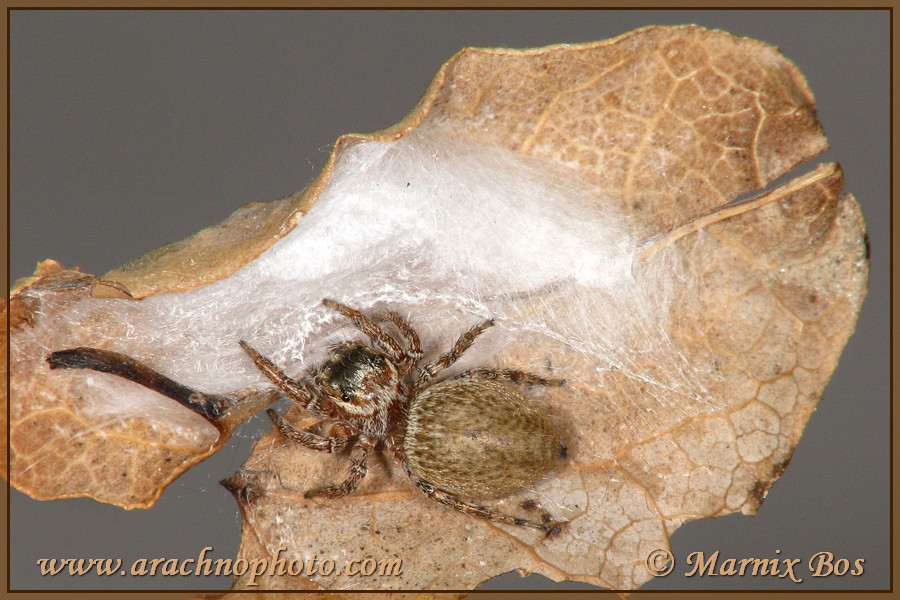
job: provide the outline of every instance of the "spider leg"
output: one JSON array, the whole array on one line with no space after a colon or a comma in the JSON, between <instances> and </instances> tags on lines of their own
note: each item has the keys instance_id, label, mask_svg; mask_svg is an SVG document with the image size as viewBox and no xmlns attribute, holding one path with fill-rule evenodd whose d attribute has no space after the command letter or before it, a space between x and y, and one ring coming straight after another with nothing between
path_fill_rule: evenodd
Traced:
<instances>
[{"instance_id":1,"label":"spider leg","mask_svg":"<svg viewBox=\"0 0 900 600\"><path fill-rule=\"evenodd\" d=\"M458 360L463 353L473 344L475 340L484 330L493 325L493 320L487 320L473 327L462 335L457 341L451 350L443 354L423 368L419 378L419 384L426 382Z\"/></svg>"},{"instance_id":2,"label":"spider leg","mask_svg":"<svg viewBox=\"0 0 900 600\"><path fill-rule=\"evenodd\" d=\"M504 381L527 384L550 386L560 386L565 384L565 379L547 379L531 373L514 369L499 369L477 368L462 373L454 378L455 379L474 377L491 380Z\"/></svg>"},{"instance_id":3,"label":"spider leg","mask_svg":"<svg viewBox=\"0 0 900 600\"><path fill-rule=\"evenodd\" d=\"M291 378L271 361L260 354L242 339L239 344L251 358L262 373L289 397L301 405L313 416L324 418L328 416L321 407L319 398L306 385Z\"/></svg>"},{"instance_id":4,"label":"spider leg","mask_svg":"<svg viewBox=\"0 0 900 600\"><path fill-rule=\"evenodd\" d=\"M369 453L375 448L376 440L360 434L351 451L352 465L350 475L341 483L309 490L304 494L306 498L321 496L328 498L338 498L351 494L356 490L368 471L366 460Z\"/></svg>"},{"instance_id":5,"label":"spider leg","mask_svg":"<svg viewBox=\"0 0 900 600\"><path fill-rule=\"evenodd\" d=\"M342 450L350 439L350 431L345 427L337 427L336 424L330 428L331 436L325 437L307 430L296 429L285 421L274 410L268 409L267 413L274 423L281 435L308 448L319 451L333 453Z\"/></svg>"},{"instance_id":6,"label":"spider leg","mask_svg":"<svg viewBox=\"0 0 900 600\"><path fill-rule=\"evenodd\" d=\"M396 362L401 362L406 355L395 339L377 325L370 319L357 310L330 299L324 299L323 304L328 307L339 312L349 318L357 328L368 336L375 345L388 354L390 358Z\"/></svg>"},{"instance_id":7,"label":"spider leg","mask_svg":"<svg viewBox=\"0 0 900 600\"><path fill-rule=\"evenodd\" d=\"M549 535L553 534L554 529L562 523L542 523L509 515L488 507L474 504L461 500L451 493L412 476L410 477L419 489L423 491L428 498L460 512L496 522L523 527L531 527L543 531Z\"/></svg>"},{"instance_id":8,"label":"spider leg","mask_svg":"<svg viewBox=\"0 0 900 600\"><path fill-rule=\"evenodd\" d=\"M408 349L405 353L406 357L407 373L413 368L423 356L420 339L417 333L399 313L394 312L390 312L385 315L385 318L393 322L404 338L407 344Z\"/></svg>"},{"instance_id":9,"label":"spider leg","mask_svg":"<svg viewBox=\"0 0 900 600\"><path fill-rule=\"evenodd\" d=\"M404 337L409 347L409 356L417 361L422 357L422 352L420 339L417 333L399 313L391 311L386 314L385 318L393 322Z\"/></svg>"}]
</instances>

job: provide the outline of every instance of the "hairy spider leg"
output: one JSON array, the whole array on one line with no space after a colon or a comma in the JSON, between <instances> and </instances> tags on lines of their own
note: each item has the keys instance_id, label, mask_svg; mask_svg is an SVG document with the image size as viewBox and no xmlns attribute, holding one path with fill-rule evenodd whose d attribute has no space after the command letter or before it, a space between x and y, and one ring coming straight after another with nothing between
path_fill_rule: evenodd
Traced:
<instances>
[{"instance_id":1,"label":"hairy spider leg","mask_svg":"<svg viewBox=\"0 0 900 600\"><path fill-rule=\"evenodd\" d=\"M472 515L492 521L522 527L530 527L539 529L549 534L558 523L547 524L512 516L486 506L469 503L458 498L453 494L417 477L406 468L406 472L412 481L428 498L445 506L466 514Z\"/></svg>"},{"instance_id":2,"label":"hairy spider leg","mask_svg":"<svg viewBox=\"0 0 900 600\"><path fill-rule=\"evenodd\" d=\"M304 494L306 498L321 496L328 498L339 498L353 493L358 487L361 481L366 475L368 471L366 460L370 452L374 449L377 440L364 435L360 435L352 448L350 457L352 464L349 476L341 483L309 490Z\"/></svg>"},{"instance_id":3,"label":"hairy spider leg","mask_svg":"<svg viewBox=\"0 0 900 600\"><path fill-rule=\"evenodd\" d=\"M551 386L560 386L565 384L566 379L549 379L527 372L514 369L501 369L475 368L457 375L454 379L458 379L472 377L476 377L484 379L536 385Z\"/></svg>"},{"instance_id":4,"label":"hairy spider leg","mask_svg":"<svg viewBox=\"0 0 900 600\"><path fill-rule=\"evenodd\" d=\"M403 336L408 346L407 356L409 359L409 364L413 366L422 358L423 354L420 339L417 333L399 313L391 311L386 314L385 318L393 322Z\"/></svg>"},{"instance_id":5,"label":"hairy spider leg","mask_svg":"<svg viewBox=\"0 0 900 600\"><path fill-rule=\"evenodd\" d=\"M274 423L281 435L308 448L318 451L332 453L342 450L347 444L351 436L349 429L345 428L336 431L335 427L330 428L333 435L326 437L315 433L309 430L301 430L294 427L285 421L273 409L267 409L267 413Z\"/></svg>"},{"instance_id":6,"label":"hairy spider leg","mask_svg":"<svg viewBox=\"0 0 900 600\"><path fill-rule=\"evenodd\" d=\"M493 320L486 320L461 335L451 350L443 354L423 368L419 378L419 385L423 384L451 365L458 360L463 353L472 345L477 337L486 329L494 324Z\"/></svg>"},{"instance_id":7,"label":"hairy spider leg","mask_svg":"<svg viewBox=\"0 0 900 600\"><path fill-rule=\"evenodd\" d=\"M331 416L322 408L320 396L305 382L299 382L290 377L271 361L263 356L243 340L239 344L252 359L259 370L271 381L277 386L290 398L302 406L310 415L321 418L327 418Z\"/></svg>"},{"instance_id":8,"label":"hairy spider leg","mask_svg":"<svg viewBox=\"0 0 900 600\"><path fill-rule=\"evenodd\" d=\"M411 472L406 462L402 444L396 436L391 436L385 440L385 445L403 467L408 477L428 498L445 506L463 513L476 516L485 519L506 524L523 527L530 527L544 531L549 536L555 535L556 527L566 524L564 522L556 522L542 523L512 516L488 507L467 502L458 498L452 493L419 478Z\"/></svg>"},{"instance_id":9,"label":"hairy spider leg","mask_svg":"<svg viewBox=\"0 0 900 600\"><path fill-rule=\"evenodd\" d=\"M357 328L368 336L372 342L388 355L395 363L400 362L404 362L406 354L396 340L367 317L357 310L330 299L324 299L323 304L328 307L339 312L349 318Z\"/></svg>"}]
</instances>

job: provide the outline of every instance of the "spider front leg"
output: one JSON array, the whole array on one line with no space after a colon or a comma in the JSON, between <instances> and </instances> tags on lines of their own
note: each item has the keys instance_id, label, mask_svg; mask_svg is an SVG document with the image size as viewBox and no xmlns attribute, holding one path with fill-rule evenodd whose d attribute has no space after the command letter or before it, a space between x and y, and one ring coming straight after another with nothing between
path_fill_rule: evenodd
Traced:
<instances>
[{"instance_id":1,"label":"spider front leg","mask_svg":"<svg viewBox=\"0 0 900 600\"><path fill-rule=\"evenodd\" d=\"M259 370L290 398L302 406L310 415L326 419L328 415L322 410L318 396L311 391L305 384L297 381L290 377L270 360L263 356L243 340L239 344L252 359Z\"/></svg>"},{"instance_id":2,"label":"spider front leg","mask_svg":"<svg viewBox=\"0 0 900 600\"><path fill-rule=\"evenodd\" d=\"M366 475L368 471L366 460L369 454L374 448L376 443L375 439L360 435L354 445L350 456L352 463L350 475L341 483L310 490L304 494L306 498L321 496L328 498L339 498L353 493L358 487L361 481Z\"/></svg>"},{"instance_id":3,"label":"spider front leg","mask_svg":"<svg viewBox=\"0 0 900 600\"><path fill-rule=\"evenodd\" d=\"M421 359L423 355L420 339L417 333L407 321L398 313L393 311L386 314L384 318L394 323L406 342L407 349L404 353L404 374L412 371Z\"/></svg>"},{"instance_id":4,"label":"spider front leg","mask_svg":"<svg viewBox=\"0 0 900 600\"><path fill-rule=\"evenodd\" d=\"M406 355L395 339L377 325L370 319L357 310L349 307L334 300L328 299L324 299L323 304L327 307L337 311L349 318L357 328L368 336L376 346L388 354L394 361L399 362Z\"/></svg>"}]
</instances>

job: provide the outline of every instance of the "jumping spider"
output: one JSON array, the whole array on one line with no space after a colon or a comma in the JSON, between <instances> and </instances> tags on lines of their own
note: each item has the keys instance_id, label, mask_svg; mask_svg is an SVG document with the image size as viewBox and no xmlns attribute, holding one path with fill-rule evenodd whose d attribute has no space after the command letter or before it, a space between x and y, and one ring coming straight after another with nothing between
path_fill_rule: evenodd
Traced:
<instances>
[{"instance_id":1,"label":"jumping spider","mask_svg":"<svg viewBox=\"0 0 900 600\"><path fill-rule=\"evenodd\" d=\"M307 491L306 496L342 497L355 491L367 472L366 459L380 441L399 461L412 482L431 499L456 510L500 523L538 528L552 535L561 523L541 523L508 515L463 499L487 499L505 497L538 481L567 453L551 420L519 393L499 381L549 386L565 383L512 369L475 368L446 381L432 384L434 378L459 359L481 333L494 323L488 319L465 332L450 350L425 365L419 365L423 355L418 334L398 313L390 312L384 317L395 325L403 344L359 311L327 298L322 303L348 317L371 341L372 347L356 341L337 344L330 358L309 377L296 381L242 340L241 345L264 375L311 415L322 419L324 435L292 427L271 409L267 411L281 435L316 451L338 452L350 444L351 471L343 482Z\"/></svg>"}]
</instances>

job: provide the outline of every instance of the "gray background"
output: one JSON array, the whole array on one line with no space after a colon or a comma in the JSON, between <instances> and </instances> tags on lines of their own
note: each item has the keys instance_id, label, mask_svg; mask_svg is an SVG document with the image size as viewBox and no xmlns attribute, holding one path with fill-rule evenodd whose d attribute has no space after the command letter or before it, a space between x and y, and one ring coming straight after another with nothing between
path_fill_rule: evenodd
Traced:
<instances>
[{"instance_id":1,"label":"gray background","mask_svg":"<svg viewBox=\"0 0 900 600\"><path fill-rule=\"evenodd\" d=\"M781 48L809 79L832 149L819 160L838 160L846 171L846 189L859 197L868 223L872 252L871 283L858 325L786 471L754 519L737 515L688 523L672 537L676 571L647 585L647 589L777 588L784 589L887 588L889 581L889 12L885 11L497 11L417 12L11 11L11 278L30 275L37 261L50 257L97 275L160 245L183 238L222 219L245 202L277 199L302 188L316 175L340 133L375 131L399 121L414 105L439 66L463 46L527 47L605 39L645 25L695 23L766 41ZM218 454L171 484L153 509L126 511L84 499L38 502L11 491L11 588L227 589L228 578L164 577L40 577L35 561L42 557L120 557L126 565L138 558L195 558L204 546L214 546L213 558L233 557L239 545L240 519L233 498L216 483L238 469L258 435L270 425L258 414ZM863 577L804 578L802 585L778 578L685 578L687 554L698 550L726 557L808 558L824 549L847 559L866 559ZM583 588L587 586L509 574L487 583L484 588Z\"/></svg>"}]
</instances>

